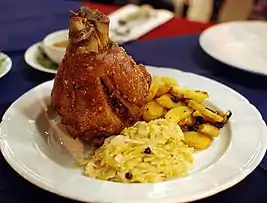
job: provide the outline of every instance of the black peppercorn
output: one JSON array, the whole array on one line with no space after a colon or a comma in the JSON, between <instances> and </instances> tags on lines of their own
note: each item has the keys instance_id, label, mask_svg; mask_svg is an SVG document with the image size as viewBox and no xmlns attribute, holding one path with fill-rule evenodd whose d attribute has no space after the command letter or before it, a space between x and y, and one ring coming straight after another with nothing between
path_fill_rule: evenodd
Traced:
<instances>
[{"instance_id":1,"label":"black peppercorn","mask_svg":"<svg viewBox=\"0 0 267 203\"><path fill-rule=\"evenodd\" d=\"M151 154L151 149L148 147L147 147L144 152L144 153L149 154Z\"/></svg>"},{"instance_id":2,"label":"black peppercorn","mask_svg":"<svg viewBox=\"0 0 267 203\"><path fill-rule=\"evenodd\" d=\"M132 177L132 173L128 172L125 174L125 178L127 179L131 179Z\"/></svg>"}]
</instances>

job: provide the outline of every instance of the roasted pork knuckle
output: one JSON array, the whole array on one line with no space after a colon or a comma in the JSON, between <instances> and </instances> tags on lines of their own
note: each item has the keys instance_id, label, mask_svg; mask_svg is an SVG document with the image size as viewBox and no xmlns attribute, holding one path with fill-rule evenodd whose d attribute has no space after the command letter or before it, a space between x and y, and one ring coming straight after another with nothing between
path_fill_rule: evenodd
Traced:
<instances>
[{"instance_id":1,"label":"roasted pork knuckle","mask_svg":"<svg viewBox=\"0 0 267 203\"><path fill-rule=\"evenodd\" d=\"M133 124L137 121L141 119L151 82L151 76L143 65L137 65L133 59L120 47L109 39L109 18L99 11L91 9L88 7L82 7L75 12L71 12L69 34L69 43L64 57L59 66L55 79L51 95L51 105L61 117L61 122L65 125L67 130L74 138L78 137L87 140L91 140L98 136L108 136L119 133L124 128Z\"/></svg>"}]
</instances>

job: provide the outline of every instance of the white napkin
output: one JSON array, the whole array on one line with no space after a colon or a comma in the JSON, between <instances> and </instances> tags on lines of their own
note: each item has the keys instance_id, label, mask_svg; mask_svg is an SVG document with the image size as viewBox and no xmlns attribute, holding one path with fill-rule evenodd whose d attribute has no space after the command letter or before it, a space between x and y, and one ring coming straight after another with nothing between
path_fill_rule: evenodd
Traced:
<instances>
[{"instance_id":1,"label":"white napkin","mask_svg":"<svg viewBox=\"0 0 267 203\"><path fill-rule=\"evenodd\" d=\"M140 8L141 7L136 5L130 4L127 5L117 10L109 15L110 21L110 39L121 44L130 41L134 40L149 32L150 31L172 19L174 15L173 13L167 10L154 10L155 15L153 17L143 20L137 20L134 22L128 25L124 26L120 26L118 22L120 19L130 14L139 10ZM118 30L122 31L126 30L128 29L131 31L126 35L119 35L113 30Z\"/></svg>"}]
</instances>

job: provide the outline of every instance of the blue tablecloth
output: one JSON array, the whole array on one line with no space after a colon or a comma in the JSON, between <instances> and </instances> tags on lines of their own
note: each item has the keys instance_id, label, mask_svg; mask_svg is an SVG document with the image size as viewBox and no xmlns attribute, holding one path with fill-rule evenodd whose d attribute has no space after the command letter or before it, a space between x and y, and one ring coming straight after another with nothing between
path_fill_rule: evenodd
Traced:
<instances>
[{"instance_id":1,"label":"blue tablecloth","mask_svg":"<svg viewBox=\"0 0 267 203\"><path fill-rule=\"evenodd\" d=\"M10 73L0 79L0 118L10 104L26 91L39 84L48 80L53 79L54 75L43 73L29 67L24 62L23 55L28 46L37 41L42 39L46 34L54 30L68 27L68 19L66 10L78 8L80 4L66 1L60 2L60 0L47 0L43 1L37 0L18 0L13 3L0 1L0 18L1 25L0 34L0 49L7 53L13 61L13 67ZM265 100L267 97L267 88L266 77L254 75L237 70L222 64L206 55L201 49L198 44L198 35L189 36L131 43L124 46L128 53L132 55L137 62L152 65L170 67L203 75L224 83L236 90L248 98L261 112L266 122L267 119L267 104ZM11 169L1 155L0 157L0 202L10 203L35 202L39 201L46 202L73 202L40 189L26 181L18 175ZM224 203L249 202L267 202L267 157L257 169L243 181L234 187L212 197L199 201L200 202ZM34 8L39 9L36 13Z\"/></svg>"},{"instance_id":2,"label":"blue tablecloth","mask_svg":"<svg viewBox=\"0 0 267 203\"><path fill-rule=\"evenodd\" d=\"M0 43L0 50L4 50L5 52L12 51L21 51L25 50L25 47L28 47L32 44L37 41L42 40L45 35L53 31L60 29L64 29L68 28L69 10L75 10L80 7L81 3L73 1L53 0L14 0L10 1L6 0L0 0L0 25L1 23L0 34L1 38Z\"/></svg>"}]
</instances>

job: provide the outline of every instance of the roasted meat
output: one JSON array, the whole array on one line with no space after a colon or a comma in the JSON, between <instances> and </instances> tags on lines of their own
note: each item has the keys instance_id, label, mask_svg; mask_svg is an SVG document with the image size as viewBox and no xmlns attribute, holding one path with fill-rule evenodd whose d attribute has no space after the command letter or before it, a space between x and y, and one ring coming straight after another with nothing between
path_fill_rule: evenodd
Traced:
<instances>
[{"instance_id":1,"label":"roasted meat","mask_svg":"<svg viewBox=\"0 0 267 203\"><path fill-rule=\"evenodd\" d=\"M82 7L75 12L71 12L69 34L69 43L64 58L60 64L55 79L51 95L51 105L61 117L62 122L73 137L79 137L89 141L93 138L107 136L120 133L123 128L131 125L140 120L143 112L152 78L143 65L137 65L133 59L117 44L109 40L109 18L99 11L91 9L87 7Z\"/></svg>"}]
</instances>

